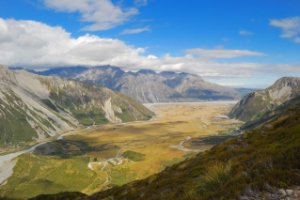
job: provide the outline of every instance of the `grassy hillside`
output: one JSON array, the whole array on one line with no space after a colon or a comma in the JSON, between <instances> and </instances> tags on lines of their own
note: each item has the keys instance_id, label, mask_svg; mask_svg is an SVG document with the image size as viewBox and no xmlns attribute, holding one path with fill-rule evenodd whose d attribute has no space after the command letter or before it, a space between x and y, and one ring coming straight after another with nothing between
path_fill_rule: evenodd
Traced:
<instances>
[{"instance_id":1,"label":"grassy hillside","mask_svg":"<svg viewBox=\"0 0 300 200\"><path fill-rule=\"evenodd\" d=\"M283 193L281 189L290 189L300 185L300 104L294 104L265 125L218 145L206 152L168 168L160 173L143 180L134 182L120 187L116 187L106 191L98 193L88 197L79 197L83 199L128 199L132 200L137 199L195 200L232 199L278 199L283 198ZM48 198L53 199L58 196L48 196ZM38 197L34 199L45 199L45 197Z\"/></svg>"},{"instance_id":2,"label":"grassy hillside","mask_svg":"<svg viewBox=\"0 0 300 200\"><path fill-rule=\"evenodd\" d=\"M21 163L14 168L14 172L15 176L9 180L9 183L1 187L1 195L10 196L13 198L19 198L24 196L28 196L29 192L32 195L37 195L42 193L46 191L49 193L57 193L63 191L80 191L84 188L91 184L95 179L95 174L92 172L87 172L86 167L86 163L89 161L87 156L78 156L71 159L67 158L69 162L66 162L62 159L57 158L55 159L50 159L46 156L37 156L33 154L25 154L18 159L21 159L17 162ZM69 184L72 180L74 184ZM14 185L14 187L9 187L10 185ZM38 177L34 179L30 177ZM68 184L68 187L65 186ZM14 194L13 196L10 194Z\"/></svg>"},{"instance_id":3,"label":"grassy hillside","mask_svg":"<svg viewBox=\"0 0 300 200\"><path fill-rule=\"evenodd\" d=\"M7 145L14 144L20 141L25 141L23 142L29 141L35 136L35 132L33 128L27 122L27 116L26 112L22 109L18 109L17 107L22 107L20 106L26 107L19 98L15 97L12 93L7 93L5 98L11 99L15 99L9 103L0 99L0 105L1 105L6 108L2 110L1 109L0 120L0 146L3 145ZM24 134L17 134L21 132Z\"/></svg>"},{"instance_id":4,"label":"grassy hillside","mask_svg":"<svg viewBox=\"0 0 300 200\"><path fill-rule=\"evenodd\" d=\"M154 114L140 103L129 98L121 94L102 87L71 80L54 77L46 77L33 74L23 71L12 71L4 67L0 67L0 151L5 151L16 146L16 147L25 146L38 140L43 140L48 137L58 135L64 132L73 130L80 126L86 126L142 120L150 119Z\"/></svg>"},{"instance_id":5,"label":"grassy hillside","mask_svg":"<svg viewBox=\"0 0 300 200\"><path fill-rule=\"evenodd\" d=\"M52 80L47 82L50 92L49 97L51 101L48 101L47 106L55 111L56 110L65 110L71 113L79 122L81 124L86 126L103 124L111 122L125 122L139 120L145 120L150 119L154 114L141 104L119 93L114 92L106 88L88 84L81 83L74 81L64 81L64 87L58 86L52 83Z\"/></svg>"}]
</instances>

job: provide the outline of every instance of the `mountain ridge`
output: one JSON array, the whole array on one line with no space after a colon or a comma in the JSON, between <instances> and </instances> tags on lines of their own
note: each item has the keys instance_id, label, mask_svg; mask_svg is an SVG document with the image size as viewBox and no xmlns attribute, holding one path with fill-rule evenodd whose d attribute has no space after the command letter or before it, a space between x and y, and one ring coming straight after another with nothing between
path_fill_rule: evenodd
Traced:
<instances>
[{"instance_id":1,"label":"mountain ridge","mask_svg":"<svg viewBox=\"0 0 300 200\"><path fill-rule=\"evenodd\" d=\"M0 140L0 145L15 145L27 141L38 140L64 132L72 130L81 126L86 126L103 124L108 123L116 123L139 120L149 119L154 114L139 103L130 98L106 88L93 85L72 80L63 79L58 77L42 76L23 71L12 71L1 65L0 70L0 129L1 133Z\"/></svg>"},{"instance_id":2,"label":"mountain ridge","mask_svg":"<svg viewBox=\"0 0 300 200\"><path fill-rule=\"evenodd\" d=\"M260 118L269 112L275 111L280 105L284 104L292 99L300 96L300 77L284 77L279 79L272 85L265 89L250 93L238 102L229 114L230 117L238 119L250 123L250 121L254 121Z\"/></svg>"},{"instance_id":3,"label":"mountain ridge","mask_svg":"<svg viewBox=\"0 0 300 200\"><path fill-rule=\"evenodd\" d=\"M230 87L223 86L213 83L208 82L198 75L181 72L166 71L158 72L152 70L144 69L135 72L131 71L125 71L118 67L107 65L109 66L83 67L66 67L54 68L43 71L36 71L35 73L42 75L61 76L61 77L70 78L84 82L86 82L101 85L124 94L143 103L170 102L196 101L211 100L236 100L240 98L244 95L244 92Z\"/></svg>"}]
</instances>

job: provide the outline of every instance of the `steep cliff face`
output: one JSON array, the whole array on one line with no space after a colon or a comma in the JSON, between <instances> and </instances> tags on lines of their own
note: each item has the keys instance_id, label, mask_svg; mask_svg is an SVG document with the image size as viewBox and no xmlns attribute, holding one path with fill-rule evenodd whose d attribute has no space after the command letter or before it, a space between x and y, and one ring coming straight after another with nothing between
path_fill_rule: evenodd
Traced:
<instances>
[{"instance_id":1,"label":"steep cliff face","mask_svg":"<svg viewBox=\"0 0 300 200\"><path fill-rule=\"evenodd\" d=\"M239 91L229 87L222 86L205 81L200 76L187 73L178 73L170 71L165 71L158 73L151 70L142 70L135 72L126 72L117 67L107 66L99 66L101 67L86 68L82 67L66 68L62 68L52 69L40 72L35 72L44 75L51 75L70 78L84 82L93 83L107 87L113 90L118 91L139 101L144 103L165 102L188 101L213 100L229 100L238 99L243 95Z\"/></svg>"},{"instance_id":2,"label":"steep cliff face","mask_svg":"<svg viewBox=\"0 0 300 200\"><path fill-rule=\"evenodd\" d=\"M82 125L87 126L97 124L110 123L116 123L129 121L149 119L153 113L139 103L123 95L102 87L82 83L72 80L68 80L55 77L45 77L33 74L23 71L11 71L4 67L0 67L0 141L0 145L11 145L34 140L41 139L59 134L63 132L72 130Z\"/></svg>"},{"instance_id":3,"label":"steep cliff face","mask_svg":"<svg viewBox=\"0 0 300 200\"><path fill-rule=\"evenodd\" d=\"M299 96L300 96L300 78L294 77L285 77L278 80L271 86L263 90L251 93L245 96L232 110L229 115L234 118L241 119L239 120L250 122L248 121L253 121L263 116L268 112L276 110L279 106Z\"/></svg>"}]
</instances>

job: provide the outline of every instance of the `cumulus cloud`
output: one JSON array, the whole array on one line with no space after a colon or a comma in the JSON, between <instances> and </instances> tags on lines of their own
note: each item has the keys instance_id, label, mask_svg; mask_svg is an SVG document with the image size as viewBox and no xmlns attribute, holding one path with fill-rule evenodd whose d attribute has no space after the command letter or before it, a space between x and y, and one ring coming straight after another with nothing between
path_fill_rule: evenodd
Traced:
<instances>
[{"instance_id":1,"label":"cumulus cloud","mask_svg":"<svg viewBox=\"0 0 300 200\"><path fill-rule=\"evenodd\" d=\"M281 29L282 31L281 37L284 38L292 39L294 42L299 43L300 43L300 17L289 17L291 18L277 19L271 19L270 21L270 25Z\"/></svg>"},{"instance_id":2,"label":"cumulus cloud","mask_svg":"<svg viewBox=\"0 0 300 200\"><path fill-rule=\"evenodd\" d=\"M38 22L34 21L7 19L0 18L0 64L11 66L19 66L31 68L44 68L62 66L76 66L81 65L86 66L109 65L119 66L127 70L137 70L142 68L156 70L156 71L169 70L189 72L198 74L205 77L248 77L259 74L265 74L270 72L275 73L300 73L300 65L271 65L255 63L239 62L226 62L221 63L216 61L217 58L232 58L250 56L260 56L264 54L247 50L232 50L218 49L214 50L200 49L193 49L187 50L183 56L173 56L167 54L159 57L154 55L147 54L146 49L132 46L118 39L102 38L97 36L88 34L78 37L74 37L61 27L54 27Z\"/></svg>"},{"instance_id":3,"label":"cumulus cloud","mask_svg":"<svg viewBox=\"0 0 300 200\"><path fill-rule=\"evenodd\" d=\"M0 51L1 55L0 59L0 63L8 65L46 66L65 65L95 65L111 63L122 63L126 57L139 57L144 52L144 48L134 48L117 39L102 38L87 34L77 38L72 38L70 33L66 32L62 27L52 27L42 23L34 21L17 20L11 19L5 20L0 18Z\"/></svg>"},{"instance_id":4,"label":"cumulus cloud","mask_svg":"<svg viewBox=\"0 0 300 200\"><path fill-rule=\"evenodd\" d=\"M123 30L121 34L126 35L137 34L145 32L150 31L150 27L148 26L139 28L131 29L127 29Z\"/></svg>"},{"instance_id":5,"label":"cumulus cloud","mask_svg":"<svg viewBox=\"0 0 300 200\"><path fill-rule=\"evenodd\" d=\"M45 5L46 6L57 11L61 12L76 13L74 12L80 13L82 21L90 23L90 25L84 27L83 29L89 31L107 30L117 26L123 24L129 20L133 16L138 14L138 8L125 8L120 5L116 5L110 0L43 0ZM139 0L138 2L143 3L147 3L147 1L143 1Z\"/></svg>"},{"instance_id":6,"label":"cumulus cloud","mask_svg":"<svg viewBox=\"0 0 300 200\"><path fill-rule=\"evenodd\" d=\"M240 30L239 34L242 36L249 36L254 35L254 33L250 31L246 30L242 29L244 30Z\"/></svg>"}]
</instances>

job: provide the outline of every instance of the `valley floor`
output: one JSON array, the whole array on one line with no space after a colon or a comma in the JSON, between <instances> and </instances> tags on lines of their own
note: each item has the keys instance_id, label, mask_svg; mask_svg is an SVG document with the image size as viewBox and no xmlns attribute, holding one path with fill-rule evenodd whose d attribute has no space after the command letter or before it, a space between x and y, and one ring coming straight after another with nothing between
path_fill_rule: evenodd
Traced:
<instances>
[{"instance_id":1,"label":"valley floor","mask_svg":"<svg viewBox=\"0 0 300 200\"><path fill-rule=\"evenodd\" d=\"M156 113L156 117L149 121L107 125L96 127L90 127L67 134L58 140L37 147L33 152L24 154L18 157L17 162L12 175L0 189L1 196L16 198L26 198L45 193L55 193L65 191L80 191L89 194L117 185L122 185L129 182L147 177L200 152L206 150L232 136L239 126L240 122L226 118L225 114L232 108L235 102L198 102L194 103L147 104L147 106Z\"/></svg>"}]
</instances>

